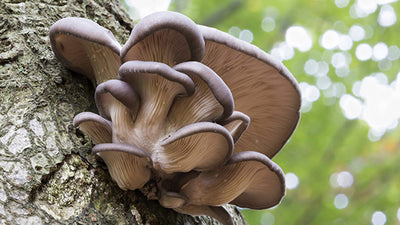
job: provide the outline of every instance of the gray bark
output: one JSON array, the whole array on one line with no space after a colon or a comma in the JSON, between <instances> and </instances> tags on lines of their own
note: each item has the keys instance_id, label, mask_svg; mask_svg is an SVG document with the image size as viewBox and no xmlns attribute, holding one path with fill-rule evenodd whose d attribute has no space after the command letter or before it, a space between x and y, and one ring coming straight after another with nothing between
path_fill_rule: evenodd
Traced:
<instances>
[{"instance_id":1,"label":"gray bark","mask_svg":"<svg viewBox=\"0 0 400 225\"><path fill-rule=\"evenodd\" d=\"M208 217L193 217L179 214L171 210L162 208L156 201L149 201L138 191L122 191L111 179L103 163L90 153L92 145L90 140L72 127L72 119L77 113L85 111L96 111L93 99L93 88L87 79L65 69L56 59L50 48L48 35L49 27L59 19L69 16L76 16L89 18L112 31L120 43L125 43L133 25L129 18L120 7L118 0L78 0L74 1L60 0L23 1L19 0L1 0L0 5L0 178L0 224L215 224L215 220ZM230 206L230 210L238 224L246 223L237 210Z\"/></svg>"}]
</instances>

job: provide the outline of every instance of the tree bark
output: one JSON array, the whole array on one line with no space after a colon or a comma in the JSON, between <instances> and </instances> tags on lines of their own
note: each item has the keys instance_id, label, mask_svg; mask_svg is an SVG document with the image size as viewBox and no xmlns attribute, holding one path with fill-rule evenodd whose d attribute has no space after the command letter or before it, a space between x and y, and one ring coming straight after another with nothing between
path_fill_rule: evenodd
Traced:
<instances>
[{"instance_id":1,"label":"tree bark","mask_svg":"<svg viewBox=\"0 0 400 225\"><path fill-rule=\"evenodd\" d=\"M120 43L124 43L132 29L133 25L126 13L120 8L118 0L78 0L74 1L58 0L23 1L19 0L1 0L0 5L0 189L0 224L213 224L217 221L205 216L195 217L179 214L171 210L163 208L155 201L149 201L138 191L122 191L111 179L103 163L90 153L92 145L89 139L73 128L72 119L77 113L85 111L96 111L93 98L94 90L89 80L64 68L56 59L50 47L48 32L51 25L59 19L70 16L75 16L89 18L112 31ZM231 213L234 217L237 224L245 224L244 220L235 207L229 207Z\"/></svg>"}]
</instances>

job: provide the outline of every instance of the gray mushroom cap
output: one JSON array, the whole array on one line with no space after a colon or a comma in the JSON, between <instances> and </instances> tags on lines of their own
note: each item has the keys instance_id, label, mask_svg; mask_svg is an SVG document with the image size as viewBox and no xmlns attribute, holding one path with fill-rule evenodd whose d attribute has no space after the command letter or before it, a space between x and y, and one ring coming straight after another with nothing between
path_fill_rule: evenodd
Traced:
<instances>
[{"instance_id":1,"label":"gray mushroom cap","mask_svg":"<svg viewBox=\"0 0 400 225\"><path fill-rule=\"evenodd\" d=\"M85 133L88 134L95 144L102 143L107 143L112 141L112 125L111 121L107 120L100 116L96 114L89 112L82 112L75 116L73 120L73 126L78 128Z\"/></svg>"},{"instance_id":2,"label":"gray mushroom cap","mask_svg":"<svg viewBox=\"0 0 400 225\"><path fill-rule=\"evenodd\" d=\"M151 162L150 155L144 150L138 147L132 145L115 143L104 143L102 144L98 144L93 147L92 152L97 153L104 161L106 163L112 178L116 181L119 187L124 190L130 189L132 190L136 189L141 188L148 182L151 176L151 172L150 168Z\"/></svg>"},{"instance_id":3,"label":"gray mushroom cap","mask_svg":"<svg viewBox=\"0 0 400 225\"><path fill-rule=\"evenodd\" d=\"M208 205L217 206L229 203L234 204L240 207L244 207L254 209L265 209L279 204L285 193L285 185L284 174L277 164L273 162L267 157L261 153L250 151L244 151L233 155L226 165L217 170L200 173L197 177L190 180L182 186L179 193L189 199L188 204L195 205Z\"/></svg>"},{"instance_id":4,"label":"gray mushroom cap","mask_svg":"<svg viewBox=\"0 0 400 225\"><path fill-rule=\"evenodd\" d=\"M175 65L182 62L191 60L200 61L204 54L204 40L195 23L187 17L179 13L166 11L168 12L157 12L145 17L134 27L128 40L123 47L121 51L121 58L124 63L131 60L152 61L161 62L171 66Z\"/></svg>"},{"instance_id":5,"label":"gray mushroom cap","mask_svg":"<svg viewBox=\"0 0 400 225\"><path fill-rule=\"evenodd\" d=\"M127 108L131 113L132 117L136 115L139 107L139 97L131 86L125 82L118 80L109 80L102 83L97 86L95 93L95 102L100 114L108 119L112 118L111 117L110 112L112 111L111 107L115 107L116 100L120 102L127 107Z\"/></svg>"},{"instance_id":6,"label":"gray mushroom cap","mask_svg":"<svg viewBox=\"0 0 400 225\"><path fill-rule=\"evenodd\" d=\"M87 76L93 83L95 85L109 79L116 78L118 69L121 63L119 58L121 46L109 30L88 19L73 17L69 17L60 20L52 25L49 32L51 45L54 53L64 66L73 71Z\"/></svg>"},{"instance_id":7,"label":"gray mushroom cap","mask_svg":"<svg viewBox=\"0 0 400 225\"><path fill-rule=\"evenodd\" d=\"M249 116L253 121L235 146L235 153L249 149L263 153L270 157L272 157L281 149L293 132L299 120L300 99L300 93L295 79L285 66L257 47L246 42L235 38L230 35L212 28L202 26L198 26L204 36L205 42L205 56L201 62L215 71L224 81L231 90L235 104L235 110L239 111Z\"/></svg>"},{"instance_id":8,"label":"gray mushroom cap","mask_svg":"<svg viewBox=\"0 0 400 225\"><path fill-rule=\"evenodd\" d=\"M200 83L204 83L204 86L208 88L217 102L223 107L223 111L221 115L214 120L218 121L222 119L226 119L228 117L232 114L234 108L234 104L232 94L228 87L224 82L215 72L205 65L195 61L191 61L189 62L180 63L172 68L178 71L184 73L191 77L192 79L196 80L196 78L201 79L201 81L197 81L197 89L201 88ZM194 101L198 102L202 99L194 100ZM204 98L203 95L199 97ZM203 106L206 108L207 106Z\"/></svg>"}]
</instances>

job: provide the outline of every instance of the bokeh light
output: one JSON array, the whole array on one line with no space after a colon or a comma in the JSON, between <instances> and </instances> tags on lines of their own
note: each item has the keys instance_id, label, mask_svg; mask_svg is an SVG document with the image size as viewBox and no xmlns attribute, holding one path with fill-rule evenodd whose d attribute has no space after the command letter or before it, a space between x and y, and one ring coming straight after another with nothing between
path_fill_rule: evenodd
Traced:
<instances>
[{"instance_id":1,"label":"bokeh light","mask_svg":"<svg viewBox=\"0 0 400 225\"><path fill-rule=\"evenodd\" d=\"M332 50L338 46L339 42L339 33L334 30L327 30L327 31L323 33L320 39L320 45L324 48L330 50Z\"/></svg>"},{"instance_id":2,"label":"bokeh light","mask_svg":"<svg viewBox=\"0 0 400 225\"><path fill-rule=\"evenodd\" d=\"M289 28L288 28L285 35L285 39L288 45L297 49L302 52L305 52L310 50L312 46L312 41L311 37L308 33L303 27L299 26L293 26Z\"/></svg>"},{"instance_id":3,"label":"bokeh light","mask_svg":"<svg viewBox=\"0 0 400 225\"><path fill-rule=\"evenodd\" d=\"M381 42L379 42L374 46L372 52L373 50L373 58L375 61L379 61L385 59L388 55L389 52L388 47L385 43Z\"/></svg>"},{"instance_id":4,"label":"bokeh light","mask_svg":"<svg viewBox=\"0 0 400 225\"><path fill-rule=\"evenodd\" d=\"M383 5L381 9L378 18L378 23L383 27L387 27L391 26L395 24L397 20L396 12L395 11L391 5Z\"/></svg>"},{"instance_id":5,"label":"bokeh light","mask_svg":"<svg viewBox=\"0 0 400 225\"><path fill-rule=\"evenodd\" d=\"M363 44L358 45L356 49L356 57L361 61L365 61L371 58L373 53L372 48L369 44L365 43L361 43Z\"/></svg>"},{"instance_id":6,"label":"bokeh light","mask_svg":"<svg viewBox=\"0 0 400 225\"><path fill-rule=\"evenodd\" d=\"M397 211L397 218L400 222L400 207Z\"/></svg>"},{"instance_id":7,"label":"bokeh light","mask_svg":"<svg viewBox=\"0 0 400 225\"><path fill-rule=\"evenodd\" d=\"M348 94L344 94L340 99L340 105L345 116L347 118L351 120L358 118L361 115L363 107L362 102L358 99Z\"/></svg>"},{"instance_id":8,"label":"bokeh light","mask_svg":"<svg viewBox=\"0 0 400 225\"><path fill-rule=\"evenodd\" d=\"M384 225L386 222L387 221L386 216L382 211L375 211L372 216L371 221L373 225Z\"/></svg>"},{"instance_id":9,"label":"bokeh light","mask_svg":"<svg viewBox=\"0 0 400 225\"><path fill-rule=\"evenodd\" d=\"M334 203L335 207L338 209L343 209L347 207L349 203L349 199L348 199L347 195L343 194L338 194L335 196Z\"/></svg>"},{"instance_id":10,"label":"bokeh light","mask_svg":"<svg viewBox=\"0 0 400 225\"><path fill-rule=\"evenodd\" d=\"M360 41L364 39L366 35L366 31L365 30L362 26L358 25L353 25L349 30L349 35L353 41Z\"/></svg>"},{"instance_id":11,"label":"bokeh light","mask_svg":"<svg viewBox=\"0 0 400 225\"><path fill-rule=\"evenodd\" d=\"M160 11L167 11L171 1L169 0L149 0L145 1L141 0L125 0L125 2L128 6L129 8L134 10L134 12L129 14L134 18L132 19L139 19L144 17L152 13Z\"/></svg>"},{"instance_id":12,"label":"bokeh light","mask_svg":"<svg viewBox=\"0 0 400 225\"><path fill-rule=\"evenodd\" d=\"M275 222L275 218L273 214L269 212L264 212L261 217L260 224L263 225L273 225Z\"/></svg>"},{"instance_id":13,"label":"bokeh light","mask_svg":"<svg viewBox=\"0 0 400 225\"><path fill-rule=\"evenodd\" d=\"M335 0L335 3L338 8L342 8L346 7L349 3L349 0Z\"/></svg>"},{"instance_id":14,"label":"bokeh light","mask_svg":"<svg viewBox=\"0 0 400 225\"><path fill-rule=\"evenodd\" d=\"M253 34L250 30L246 29L245 29L241 31L240 31L239 35L239 39L243 40L250 43L252 42L254 38Z\"/></svg>"},{"instance_id":15,"label":"bokeh light","mask_svg":"<svg viewBox=\"0 0 400 225\"><path fill-rule=\"evenodd\" d=\"M265 17L262 21L262 22L261 26L264 31L266 32L270 32L274 30L276 25L275 23L275 19L271 17Z\"/></svg>"},{"instance_id":16,"label":"bokeh light","mask_svg":"<svg viewBox=\"0 0 400 225\"><path fill-rule=\"evenodd\" d=\"M285 176L286 184L286 188L291 190L292 189L293 189L297 188L299 184L299 180L296 174L292 173L287 173Z\"/></svg>"}]
</instances>

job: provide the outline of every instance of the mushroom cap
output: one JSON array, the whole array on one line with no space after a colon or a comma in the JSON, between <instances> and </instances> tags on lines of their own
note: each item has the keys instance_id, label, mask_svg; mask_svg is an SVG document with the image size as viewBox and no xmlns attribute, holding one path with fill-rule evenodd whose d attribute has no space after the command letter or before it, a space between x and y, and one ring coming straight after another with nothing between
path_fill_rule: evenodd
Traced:
<instances>
[{"instance_id":1,"label":"mushroom cap","mask_svg":"<svg viewBox=\"0 0 400 225\"><path fill-rule=\"evenodd\" d=\"M170 81L175 82L181 84L184 88L187 95L192 95L194 91L194 84L192 80L186 75L173 69L167 65L163 63L157 62L151 62L132 60L134 61L130 61L123 63L119 69L119 73L118 78L121 80L131 84L132 86L136 86L136 80L144 74L156 74Z\"/></svg>"},{"instance_id":2,"label":"mushroom cap","mask_svg":"<svg viewBox=\"0 0 400 225\"><path fill-rule=\"evenodd\" d=\"M214 169L224 164L230 157L233 151L233 140L228 130L218 124L209 122L199 122L183 127L160 142L160 144L164 149L153 154L153 161L157 161L159 165L163 171L168 173L177 172L188 172L192 170L203 171Z\"/></svg>"},{"instance_id":3,"label":"mushroom cap","mask_svg":"<svg viewBox=\"0 0 400 225\"><path fill-rule=\"evenodd\" d=\"M231 203L241 207L245 207L253 209L265 209L273 206L279 204L285 193L285 185L284 174L277 164L273 162L267 157L261 153L250 151L244 151L233 155L227 163L219 169L201 173L195 178L190 180L181 187L180 193L189 200L188 204L199 205L211 205L216 206Z\"/></svg>"},{"instance_id":4,"label":"mushroom cap","mask_svg":"<svg viewBox=\"0 0 400 225\"><path fill-rule=\"evenodd\" d=\"M117 101L121 102L131 113L132 117L136 116L139 106L139 97L131 86L127 83L120 80L109 80L102 83L97 86L95 93L95 99L96 105L99 111L100 115L109 119L112 117L110 115L111 107L117 107L112 105Z\"/></svg>"},{"instance_id":5,"label":"mushroom cap","mask_svg":"<svg viewBox=\"0 0 400 225\"><path fill-rule=\"evenodd\" d=\"M97 154L103 159L106 164L111 176L117 183L120 188L124 190L128 189L133 190L143 187L149 180L151 176L151 172L150 168L151 162L150 155L144 150L138 147L126 144L112 143L105 143L101 144L98 144L93 147L92 152Z\"/></svg>"},{"instance_id":6,"label":"mushroom cap","mask_svg":"<svg viewBox=\"0 0 400 225\"><path fill-rule=\"evenodd\" d=\"M58 21L52 25L49 32L51 45L54 53L64 66L73 71L87 76L95 84L99 82L96 76L96 69L93 60L97 60L93 56L94 51L100 57L104 57L100 55L108 55L112 57L102 60L112 61L118 67L120 63L119 57L121 46L109 30L88 19L73 17L67 17ZM115 76L117 75L117 71L115 71Z\"/></svg>"},{"instance_id":7,"label":"mushroom cap","mask_svg":"<svg viewBox=\"0 0 400 225\"><path fill-rule=\"evenodd\" d=\"M187 62L181 63L173 67L177 71L184 73L191 77L194 80L199 79L202 81L195 82L198 89L207 87L210 91L217 102L222 106L223 110L222 114L217 118L212 118L217 121L229 117L232 113L234 108L234 104L232 94L228 87L220 77L212 70L208 67L201 63L194 61ZM202 93L202 96L199 96L199 99L193 99L197 103L201 101L207 97L205 96L208 92L204 91L206 93ZM201 108L212 108L209 106L205 105ZM204 82L204 85L199 84ZM208 101L204 103L209 103Z\"/></svg>"},{"instance_id":8,"label":"mushroom cap","mask_svg":"<svg viewBox=\"0 0 400 225\"><path fill-rule=\"evenodd\" d=\"M235 153L249 149L263 153L270 157L272 157L281 149L293 132L299 120L300 99L300 93L295 79L283 64L274 59L269 55L257 47L246 42L235 38L230 35L212 28L203 26L199 26L205 40L205 56L201 62L215 71L224 81L231 90L235 104L235 110L239 111L249 116L253 122L249 126L247 130L235 145Z\"/></svg>"},{"instance_id":9,"label":"mushroom cap","mask_svg":"<svg viewBox=\"0 0 400 225\"><path fill-rule=\"evenodd\" d=\"M107 143L112 141L112 125L111 121L109 121L98 115L94 113L88 112L82 112L75 116L73 120L73 125L74 127L78 127L78 129L89 135L95 144L102 143Z\"/></svg>"},{"instance_id":10,"label":"mushroom cap","mask_svg":"<svg viewBox=\"0 0 400 225\"><path fill-rule=\"evenodd\" d=\"M131 60L152 61L162 62L170 66L186 61L193 60L200 61L204 54L204 40L195 23L187 17L179 13L166 11L167 12L157 12L147 16L140 20L134 27L128 40L122 48L121 53L122 62L126 62Z\"/></svg>"}]
</instances>

